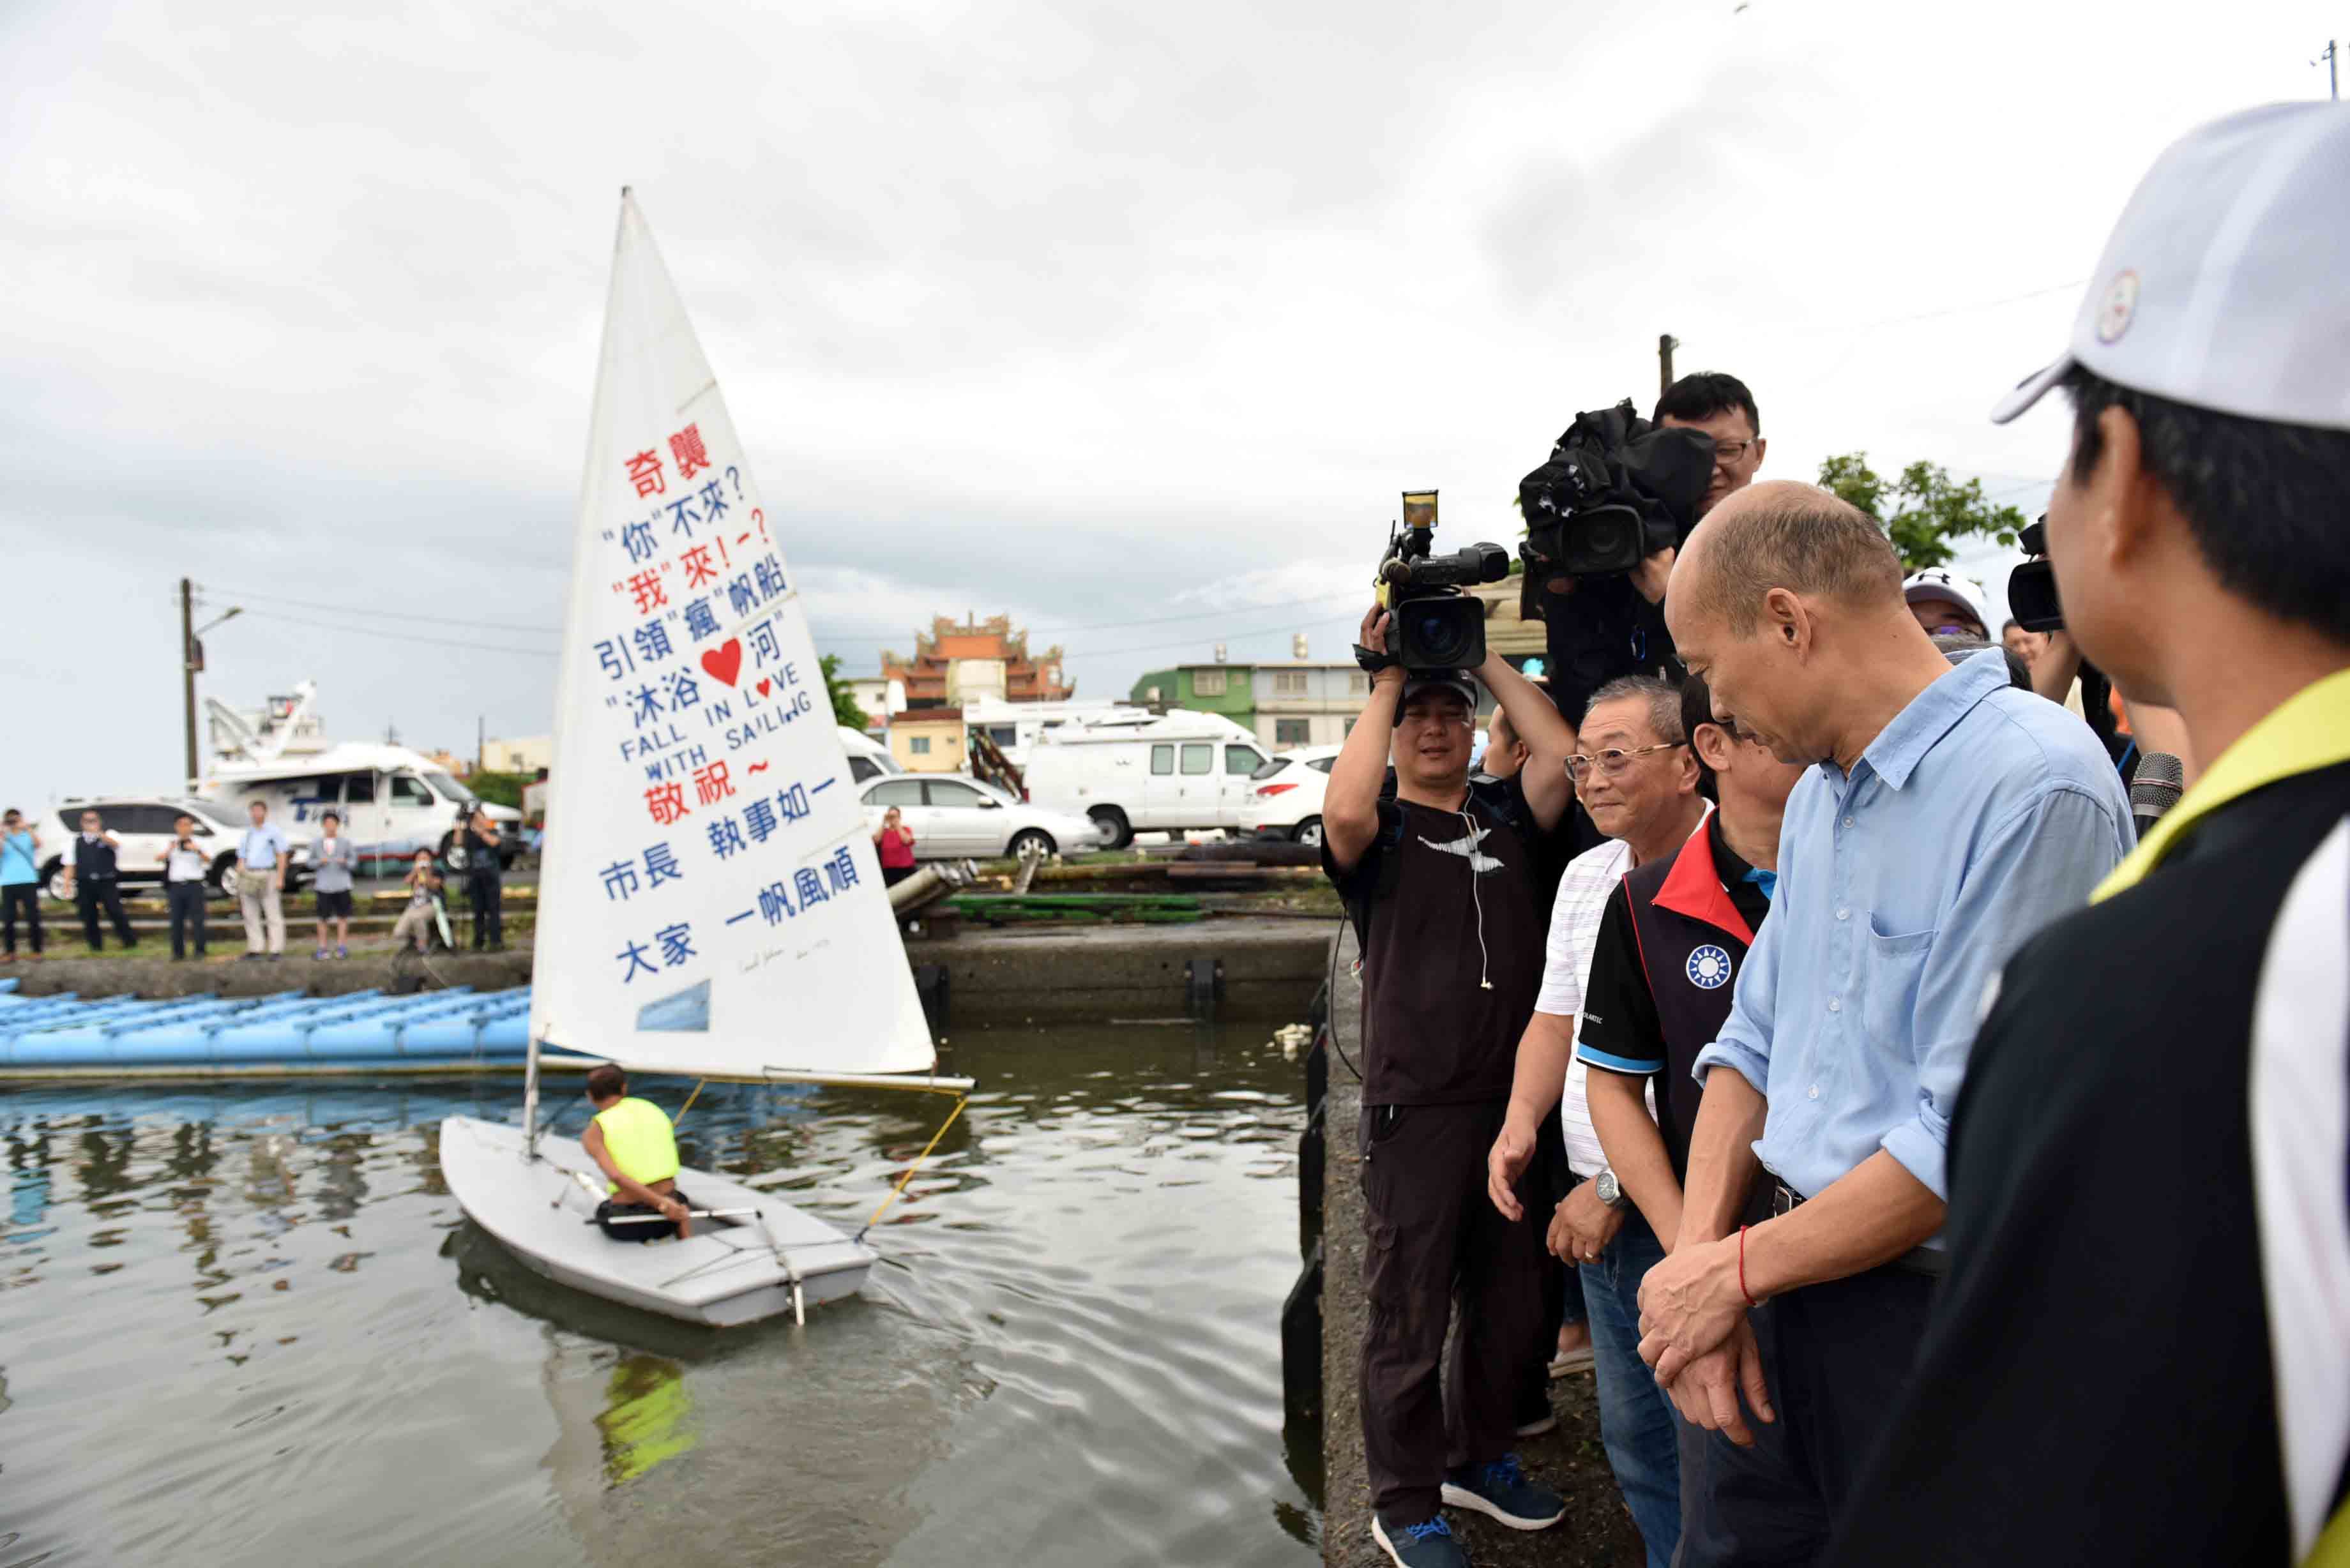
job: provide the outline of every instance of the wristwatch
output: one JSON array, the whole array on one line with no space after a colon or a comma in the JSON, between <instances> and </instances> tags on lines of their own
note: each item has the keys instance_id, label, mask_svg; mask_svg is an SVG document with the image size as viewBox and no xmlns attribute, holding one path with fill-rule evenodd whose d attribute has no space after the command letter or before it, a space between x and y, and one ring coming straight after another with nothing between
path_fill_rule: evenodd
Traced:
<instances>
[{"instance_id":1,"label":"wristwatch","mask_svg":"<svg viewBox=\"0 0 2350 1568\"><path fill-rule=\"evenodd\" d=\"M1595 1179L1595 1194L1601 1202L1609 1209L1621 1209L1628 1200L1612 1169L1605 1169Z\"/></svg>"}]
</instances>

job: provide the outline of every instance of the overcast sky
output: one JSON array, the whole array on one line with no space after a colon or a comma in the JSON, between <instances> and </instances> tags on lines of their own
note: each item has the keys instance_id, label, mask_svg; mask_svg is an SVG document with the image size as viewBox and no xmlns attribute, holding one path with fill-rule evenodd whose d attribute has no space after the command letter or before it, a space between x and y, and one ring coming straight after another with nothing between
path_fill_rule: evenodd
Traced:
<instances>
[{"instance_id":1,"label":"overcast sky","mask_svg":"<svg viewBox=\"0 0 2350 1568\"><path fill-rule=\"evenodd\" d=\"M619 186L634 184L752 453L821 646L862 673L935 612L1005 611L1066 648L1082 695L1122 695L1137 673L1230 644L1233 659L1343 652L1399 490L1441 488L1444 545L1515 538L1514 486L1578 409L1655 394L1658 333L1679 337L1679 369L1731 369L1757 391L1773 475L1812 479L1823 454L1865 448L1884 472L1928 457L2035 511L2062 453L2054 401L2005 431L1983 419L2000 392L2056 353L2110 223L2160 146L2199 122L2248 104L2324 94L2323 7L2281 5L1536 4L846 5L759 7L234 7L15 0L0 21L0 539L5 545L0 793L14 804L166 783L179 772L176 579L248 613L211 636L203 691L245 704L310 676L334 733L470 750L479 713L493 735L544 732Z\"/></svg>"}]
</instances>

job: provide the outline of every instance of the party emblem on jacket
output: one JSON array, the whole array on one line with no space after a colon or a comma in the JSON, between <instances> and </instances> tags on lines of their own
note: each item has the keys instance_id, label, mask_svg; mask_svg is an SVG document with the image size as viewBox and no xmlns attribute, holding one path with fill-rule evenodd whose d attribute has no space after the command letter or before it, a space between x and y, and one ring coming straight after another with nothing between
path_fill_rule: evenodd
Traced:
<instances>
[{"instance_id":1,"label":"party emblem on jacket","mask_svg":"<svg viewBox=\"0 0 2350 1568\"><path fill-rule=\"evenodd\" d=\"M1687 974L1690 981L1700 989L1710 990L1718 988L1730 981L1732 967L1731 961L1726 950L1718 945L1707 944L1698 948L1690 954L1687 965Z\"/></svg>"},{"instance_id":2,"label":"party emblem on jacket","mask_svg":"<svg viewBox=\"0 0 2350 1568\"><path fill-rule=\"evenodd\" d=\"M1481 876L1504 867L1504 862L1482 853L1479 846L1492 829L1480 826L1460 839L1440 843L1420 836L1420 842L1431 849L1461 857L1469 860L1473 874Z\"/></svg>"}]
</instances>

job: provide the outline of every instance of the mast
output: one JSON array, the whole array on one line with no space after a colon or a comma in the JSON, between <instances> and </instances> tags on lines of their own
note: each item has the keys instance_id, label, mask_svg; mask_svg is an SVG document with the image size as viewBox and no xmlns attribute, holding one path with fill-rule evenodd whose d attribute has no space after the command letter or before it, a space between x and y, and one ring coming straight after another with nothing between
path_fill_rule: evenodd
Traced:
<instances>
[{"instance_id":1,"label":"mast","mask_svg":"<svg viewBox=\"0 0 2350 1568\"><path fill-rule=\"evenodd\" d=\"M536 1111L538 1093L540 1036L534 1032L527 1038L525 1102L525 1147L527 1158L535 1160L537 1132Z\"/></svg>"}]
</instances>

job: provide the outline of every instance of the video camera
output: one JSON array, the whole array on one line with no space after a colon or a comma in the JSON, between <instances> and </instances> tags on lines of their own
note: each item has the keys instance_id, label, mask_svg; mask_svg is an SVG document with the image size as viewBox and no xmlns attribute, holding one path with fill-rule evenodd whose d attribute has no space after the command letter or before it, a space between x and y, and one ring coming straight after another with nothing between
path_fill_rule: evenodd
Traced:
<instances>
[{"instance_id":1,"label":"video camera","mask_svg":"<svg viewBox=\"0 0 2350 1568\"><path fill-rule=\"evenodd\" d=\"M2023 629L2037 633L2063 630L2065 625L2053 566L2045 557L2045 513L2036 522L2021 531L2018 541L2025 555L2034 557L2012 568L2007 590L2012 615Z\"/></svg>"},{"instance_id":2,"label":"video camera","mask_svg":"<svg viewBox=\"0 0 2350 1568\"><path fill-rule=\"evenodd\" d=\"M1486 658L1483 602L1464 591L1468 586L1499 581L1509 576L1510 554L1500 545L1481 542L1443 556L1432 554L1438 495L1432 491L1403 493L1404 530L1393 537L1377 572L1379 600L1390 612L1388 649L1408 671L1475 670Z\"/></svg>"},{"instance_id":3,"label":"video camera","mask_svg":"<svg viewBox=\"0 0 2350 1568\"><path fill-rule=\"evenodd\" d=\"M1701 430L1656 426L1639 417L1628 398L1609 410L1582 412L1555 443L1548 461L1521 480L1520 504L1530 533L1523 552L1530 574L1559 572L1579 578L1631 572L1649 555L1679 545L1693 524L1715 466L1712 438Z\"/></svg>"}]
</instances>

